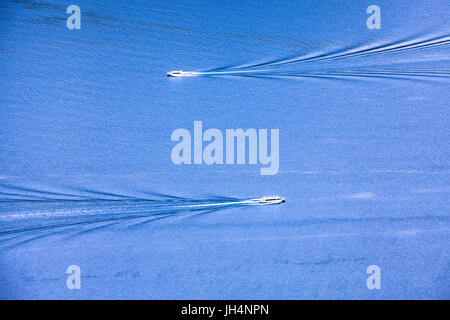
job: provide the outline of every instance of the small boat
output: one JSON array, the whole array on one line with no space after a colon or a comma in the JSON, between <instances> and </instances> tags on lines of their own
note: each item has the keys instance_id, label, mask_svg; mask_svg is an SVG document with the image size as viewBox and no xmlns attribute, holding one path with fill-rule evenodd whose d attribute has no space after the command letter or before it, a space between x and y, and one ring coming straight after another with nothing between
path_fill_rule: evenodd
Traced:
<instances>
[{"instance_id":1,"label":"small boat","mask_svg":"<svg viewBox=\"0 0 450 320\"><path fill-rule=\"evenodd\" d=\"M176 70L167 73L167 76L176 77L181 77L192 76L195 74L192 72L184 71L180 70Z\"/></svg>"},{"instance_id":2,"label":"small boat","mask_svg":"<svg viewBox=\"0 0 450 320\"><path fill-rule=\"evenodd\" d=\"M285 198L284 198L277 196L266 196L259 199L258 198L259 203L264 204L278 204L284 202L285 202Z\"/></svg>"}]
</instances>

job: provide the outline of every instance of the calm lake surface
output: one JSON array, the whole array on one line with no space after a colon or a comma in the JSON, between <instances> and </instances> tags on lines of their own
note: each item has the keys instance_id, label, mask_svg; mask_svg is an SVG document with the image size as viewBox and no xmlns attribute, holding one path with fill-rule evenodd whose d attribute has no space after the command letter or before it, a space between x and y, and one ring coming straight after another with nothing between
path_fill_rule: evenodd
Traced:
<instances>
[{"instance_id":1,"label":"calm lake surface","mask_svg":"<svg viewBox=\"0 0 450 320\"><path fill-rule=\"evenodd\" d=\"M98 1L76 1L81 10L81 30L66 28L68 2L49 0L2 0L0 10L0 299L450 299L449 132L450 36L449 1L376 1L381 9L381 30L366 28L368 2L342 1ZM275 175L261 175L259 164L209 165L176 165L171 161L172 132L180 127L194 133L194 121L202 121L203 129L279 129L279 169ZM381 267L381 290L368 290L366 268L372 264ZM68 290L66 269L72 264L81 267L81 290ZM287 197L281 205L254 206L244 201L268 195ZM203 72L201 76L178 78L165 76L171 70Z\"/></svg>"}]
</instances>

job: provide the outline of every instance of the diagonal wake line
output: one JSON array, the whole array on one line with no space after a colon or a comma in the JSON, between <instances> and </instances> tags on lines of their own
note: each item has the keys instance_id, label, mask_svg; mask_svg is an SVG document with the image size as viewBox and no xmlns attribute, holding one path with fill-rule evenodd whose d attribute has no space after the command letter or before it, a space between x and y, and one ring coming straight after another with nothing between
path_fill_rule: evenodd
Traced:
<instances>
[{"instance_id":1,"label":"diagonal wake line","mask_svg":"<svg viewBox=\"0 0 450 320\"><path fill-rule=\"evenodd\" d=\"M0 190L0 203L5 202L13 202L25 200L38 201L84 201L121 200L134 200L138 201L143 200L151 201L164 200L189 200L189 199L172 195L155 192L143 191L141 196L130 194L121 194L112 192L97 190L91 188L81 187L73 188L76 190L62 191L58 191L47 188L40 187L42 188L20 186L9 183L0 183Z\"/></svg>"},{"instance_id":2,"label":"diagonal wake line","mask_svg":"<svg viewBox=\"0 0 450 320\"><path fill-rule=\"evenodd\" d=\"M450 45L450 35L445 35L423 40L402 40L392 43L377 45L366 45L357 47L351 46L329 52L301 55L293 55L260 63L235 67L230 70L242 70L265 66L278 66L301 63L324 61L347 58L361 57L375 55L380 55L392 53L406 52L412 50L419 50L445 46ZM206 72L216 70L220 68L207 70ZM226 71L226 67L222 69Z\"/></svg>"},{"instance_id":3,"label":"diagonal wake line","mask_svg":"<svg viewBox=\"0 0 450 320\"><path fill-rule=\"evenodd\" d=\"M354 77L390 78L410 80L421 77L424 78L450 78L450 70L429 70L419 69L415 70L387 69L385 70L355 70L333 71L300 71L296 70L284 71L260 70L246 71L235 71L213 72L194 72L189 76L204 77L209 77L234 76L245 77L268 78L295 77L315 77L319 78Z\"/></svg>"}]
</instances>

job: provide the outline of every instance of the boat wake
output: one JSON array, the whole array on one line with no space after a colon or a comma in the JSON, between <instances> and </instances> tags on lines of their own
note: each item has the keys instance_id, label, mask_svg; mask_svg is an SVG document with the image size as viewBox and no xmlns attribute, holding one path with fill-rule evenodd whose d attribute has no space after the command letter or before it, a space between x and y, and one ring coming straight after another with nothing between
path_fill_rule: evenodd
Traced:
<instances>
[{"instance_id":1,"label":"boat wake","mask_svg":"<svg viewBox=\"0 0 450 320\"><path fill-rule=\"evenodd\" d=\"M172 71L166 75L175 77L214 77L233 76L267 78L283 77L298 78L305 78L309 77L337 79L342 78L390 78L403 79L428 78L448 78L450 74L450 67L448 58L450 41L450 34L432 36L416 36L391 42L376 43L360 46L354 45L331 50L325 50L304 54L295 54L288 56L250 64L234 65L222 67L201 71Z\"/></svg>"},{"instance_id":2,"label":"boat wake","mask_svg":"<svg viewBox=\"0 0 450 320\"><path fill-rule=\"evenodd\" d=\"M243 199L224 197L214 197L199 200L165 196L167 199L117 199L73 200L18 200L0 201L0 247L11 245L11 240L14 246L23 241L27 242L31 239L39 238L57 233L81 232L85 233L94 230L106 228L114 225L126 227L146 224L170 217L191 217L213 213L226 209L238 208L248 206L272 204L283 202L284 198L274 197ZM267 202L266 198L270 198Z\"/></svg>"}]
</instances>

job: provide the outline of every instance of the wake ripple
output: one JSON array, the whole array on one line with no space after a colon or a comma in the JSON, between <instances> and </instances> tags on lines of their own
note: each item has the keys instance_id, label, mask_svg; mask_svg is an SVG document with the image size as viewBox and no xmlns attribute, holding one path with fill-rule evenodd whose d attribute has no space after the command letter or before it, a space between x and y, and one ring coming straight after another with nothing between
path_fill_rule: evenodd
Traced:
<instances>
[{"instance_id":1,"label":"wake ripple","mask_svg":"<svg viewBox=\"0 0 450 320\"><path fill-rule=\"evenodd\" d=\"M424 78L433 79L448 78L450 74L449 55L448 48L450 44L450 34L429 36L417 36L401 39L396 41L361 45L352 45L331 50L325 50L304 54L297 54L255 63L236 65L230 65L202 71L187 72L190 77L210 77L233 76L267 78L272 77L289 77L293 78L306 77L328 78L333 79L348 77L359 78L363 77L407 79ZM426 55L412 55L411 51L424 51L428 50ZM423 68L424 63L429 68ZM338 64L336 60L342 60ZM391 68L385 68L388 64ZM422 68L417 68L418 64Z\"/></svg>"},{"instance_id":2,"label":"wake ripple","mask_svg":"<svg viewBox=\"0 0 450 320\"><path fill-rule=\"evenodd\" d=\"M253 199L238 199L222 197L199 200L190 199L152 200L80 200L50 201L6 201L0 202L0 244L4 249L47 236L58 234L79 233L85 233L120 224L126 227L146 224L170 217L191 217L213 213L222 210L260 204Z\"/></svg>"}]
</instances>

